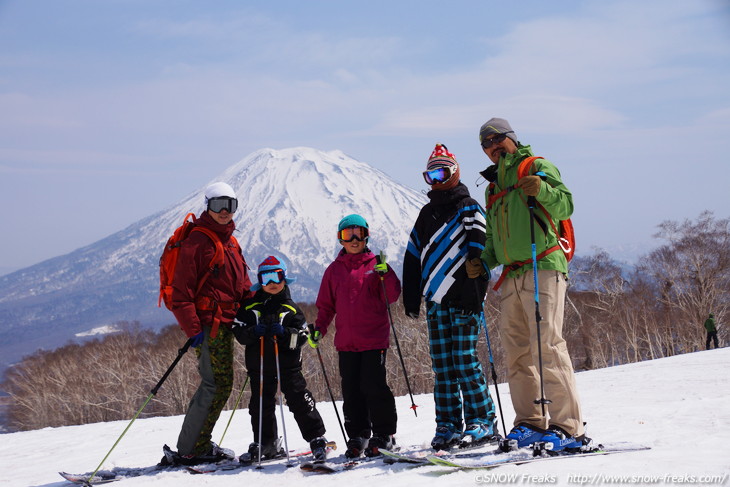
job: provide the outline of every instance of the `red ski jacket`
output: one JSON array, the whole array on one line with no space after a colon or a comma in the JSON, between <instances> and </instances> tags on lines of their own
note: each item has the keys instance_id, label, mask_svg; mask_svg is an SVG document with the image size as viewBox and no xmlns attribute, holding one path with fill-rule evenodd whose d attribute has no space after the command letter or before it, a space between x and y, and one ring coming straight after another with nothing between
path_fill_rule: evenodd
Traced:
<instances>
[{"instance_id":1,"label":"red ski jacket","mask_svg":"<svg viewBox=\"0 0 730 487\"><path fill-rule=\"evenodd\" d=\"M214 319L217 313L221 325L229 326L236 314L240 301L253 295L250 291L251 283L248 274L248 269L243 256L230 239L235 227L233 221L226 225L218 224L205 210L195 223L212 230L221 238L225 253L225 264L210 275L196 297L195 292L199 282L206 273L210 272L208 267L215 252L215 245L209 237L201 232L191 232L190 236L183 241L173 281L172 303L172 311L182 329L189 338L201 332L204 326L214 327Z\"/></svg>"}]
</instances>

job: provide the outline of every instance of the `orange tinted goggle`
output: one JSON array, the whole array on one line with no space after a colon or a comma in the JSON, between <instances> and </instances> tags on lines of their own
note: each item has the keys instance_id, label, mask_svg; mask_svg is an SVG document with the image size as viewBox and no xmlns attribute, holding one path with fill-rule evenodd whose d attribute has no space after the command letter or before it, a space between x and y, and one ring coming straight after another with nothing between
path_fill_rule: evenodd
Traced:
<instances>
[{"instance_id":1,"label":"orange tinted goggle","mask_svg":"<svg viewBox=\"0 0 730 487\"><path fill-rule=\"evenodd\" d=\"M338 231L338 240L346 242L350 242L354 240L363 241L368 237L369 233L367 228L358 226L351 226Z\"/></svg>"}]
</instances>

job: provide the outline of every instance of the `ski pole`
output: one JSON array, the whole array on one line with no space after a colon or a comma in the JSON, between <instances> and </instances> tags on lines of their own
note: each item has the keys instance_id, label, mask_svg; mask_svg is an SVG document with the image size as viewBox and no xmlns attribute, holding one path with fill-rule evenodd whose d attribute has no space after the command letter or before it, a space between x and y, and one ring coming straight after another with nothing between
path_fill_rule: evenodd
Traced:
<instances>
[{"instance_id":1,"label":"ski pole","mask_svg":"<svg viewBox=\"0 0 730 487\"><path fill-rule=\"evenodd\" d=\"M258 436L258 464L257 468L261 470L262 456L262 434L263 398L264 378L263 374L264 358L264 338L263 334L260 338L260 356L259 387L259 413Z\"/></svg>"},{"instance_id":2,"label":"ski pole","mask_svg":"<svg viewBox=\"0 0 730 487\"><path fill-rule=\"evenodd\" d=\"M247 375L246 379L243 385L240 393L235 403L232 411L223 433L221 438L218 444L219 446L221 445L233 418L234 415L242 399L245 390L246 384L247 386L249 380L249 376Z\"/></svg>"},{"instance_id":3,"label":"ski pole","mask_svg":"<svg viewBox=\"0 0 730 487\"><path fill-rule=\"evenodd\" d=\"M506 426L503 413L501 399L498 387L498 379L493 357L486 319L486 312L482 311L483 318L483 322L490 366L491 370L491 375L495 388L496 395L503 429L506 438ZM476 279L474 279L475 289L477 297L481 295Z\"/></svg>"},{"instance_id":4,"label":"ski pole","mask_svg":"<svg viewBox=\"0 0 730 487\"><path fill-rule=\"evenodd\" d=\"M345 432L342 421L340 417L339 411L336 405L335 401L326 371L325 365L319 348L315 348L320 363L323 375L328 392L331 399L342 434L346 445L348 441L347 435Z\"/></svg>"},{"instance_id":5,"label":"ski pole","mask_svg":"<svg viewBox=\"0 0 730 487\"><path fill-rule=\"evenodd\" d=\"M86 482L86 483L90 485L93 479L109 456L116 447L149 402L155 396L162 385L192 344L193 338L189 338L178 352L177 356L158 382L151 390L145 401L133 417L127 426L97 467Z\"/></svg>"},{"instance_id":6,"label":"ski pole","mask_svg":"<svg viewBox=\"0 0 730 487\"><path fill-rule=\"evenodd\" d=\"M278 338L275 334L273 337L275 356L277 371L277 386L281 418L285 447L287 458L287 468L292 466L290 458L284 413L283 406L283 400L281 386L281 378L279 354L278 342Z\"/></svg>"},{"instance_id":7,"label":"ski pole","mask_svg":"<svg viewBox=\"0 0 730 487\"><path fill-rule=\"evenodd\" d=\"M387 313L389 321L393 334L402 369L412 405L410 407L414 412L414 413L417 418L417 412L416 410L417 406L414 401L408 375L406 369L398 338L392 317L390 306L388 300L385 283L384 282L384 276L380 273L380 279L386 305ZM385 254L381 249L380 256L380 261L385 263Z\"/></svg>"},{"instance_id":8,"label":"ski pole","mask_svg":"<svg viewBox=\"0 0 730 487\"><path fill-rule=\"evenodd\" d=\"M540 383L540 391L541 397L533 402L541 405L543 418L545 415L545 404L549 404L552 402L545 398L544 387L543 367L541 337L541 326L540 328L541 316L539 306L538 272L537 263L535 229L535 220L534 209L536 204L536 200L534 196L528 196L528 202L530 221L531 247L534 287L535 314L537 331L538 351L538 359Z\"/></svg>"}]
</instances>

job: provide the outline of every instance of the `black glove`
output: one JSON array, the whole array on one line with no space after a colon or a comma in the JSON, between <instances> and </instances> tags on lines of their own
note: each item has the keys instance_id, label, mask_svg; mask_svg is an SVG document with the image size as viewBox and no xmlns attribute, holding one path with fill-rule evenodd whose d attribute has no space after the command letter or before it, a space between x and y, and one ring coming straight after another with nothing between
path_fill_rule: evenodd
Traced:
<instances>
[{"instance_id":1,"label":"black glove","mask_svg":"<svg viewBox=\"0 0 730 487\"><path fill-rule=\"evenodd\" d=\"M414 311L406 311L406 316L410 318L416 319L418 318L420 313L419 312L418 310Z\"/></svg>"}]
</instances>

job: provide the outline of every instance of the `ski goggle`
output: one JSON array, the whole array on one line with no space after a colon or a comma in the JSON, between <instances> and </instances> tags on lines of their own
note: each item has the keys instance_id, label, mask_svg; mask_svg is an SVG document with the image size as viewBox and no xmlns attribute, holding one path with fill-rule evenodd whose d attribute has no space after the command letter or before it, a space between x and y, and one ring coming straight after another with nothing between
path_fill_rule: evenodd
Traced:
<instances>
[{"instance_id":1,"label":"ski goggle","mask_svg":"<svg viewBox=\"0 0 730 487\"><path fill-rule=\"evenodd\" d=\"M369 233L368 229L364 227L358 226L351 226L338 231L338 240L345 242L350 242L354 240L360 241L364 241L368 237Z\"/></svg>"},{"instance_id":2,"label":"ski goggle","mask_svg":"<svg viewBox=\"0 0 730 487\"><path fill-rule=\"evenodd\" d=\"M439 183L443 183L447 181L451 178L453 174L452 170L450 166L441 166L434 169L425 171L423 173L424 178L427 184L431 185Z\"/></svg>"},{"instance_id":3,"label":"ski goggle","mask_svg":"<svg viewBox=\"0 0 730 487\"><path fill-rule=\"evenodd\" d=\"M514 133L511 131L499 134L491 138L486 138L481 140L481 144L484 149L490 148L493 144L500 143L506 139L508 133Z\"/></svg>"},{"instance_id":4,"label":"ski goggle","mask_svg":"<svg viewBox=\"0 0 730 487\"><path fill-rule=\"evenodd\" d=\"M271 283L278 284L285 281L285 272L279 269L279 270L264 271L258 274L258 281L263 287Z\"/></svg>"},{"instance_id":5,"label":"ski goggle","mask_svg":"<svg viewBox=\"0 0 730 487\"><path fill-rule=\"evenodd\" d=\"M238 202L236 198L224 197L217 197L208 199L208 209L215 213L219 213L224 210L226 210L230 213L235 213L238 206Z\"/></svg>"}]
</instances>

